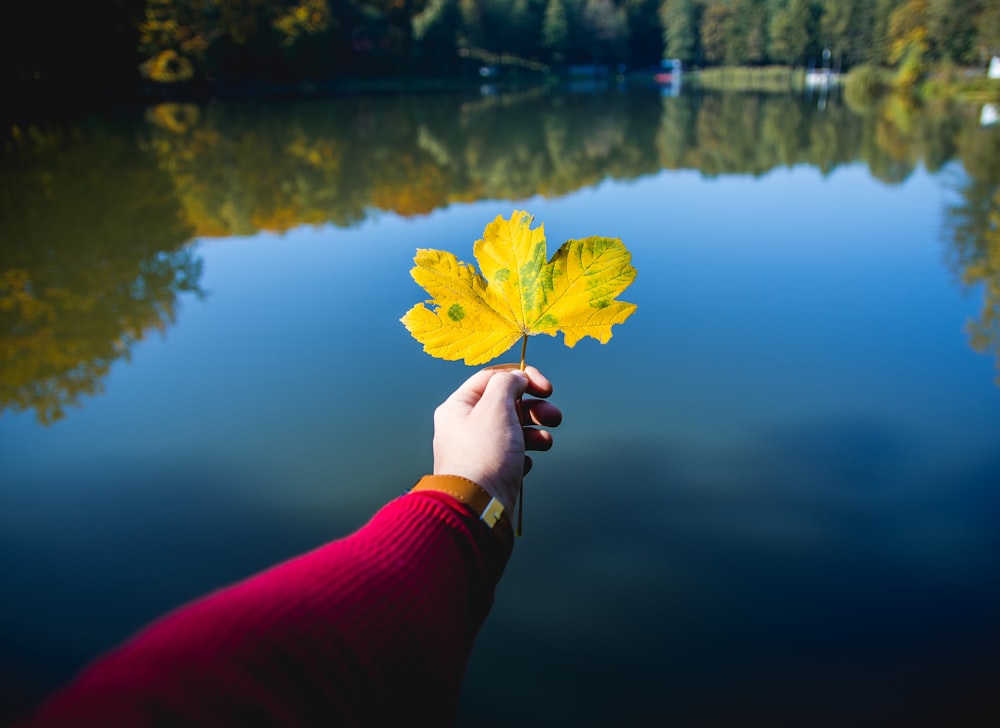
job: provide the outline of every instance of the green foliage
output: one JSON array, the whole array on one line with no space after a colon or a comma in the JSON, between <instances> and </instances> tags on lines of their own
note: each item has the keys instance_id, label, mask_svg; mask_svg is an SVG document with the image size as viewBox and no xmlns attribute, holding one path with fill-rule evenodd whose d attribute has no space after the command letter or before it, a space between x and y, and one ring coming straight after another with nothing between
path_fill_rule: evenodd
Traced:
<instances>
[{"instance_id":1,"label":"green foliage","mask_svg":"<svg viewBox=\"0 0 1000 728\"><path fill-rule=\"evenodd\" d=\"M983 0L928 0L928 31L931 44L936 58L941 61L962 64L976 63L975 49L977 33L976 24Z\"/></svg>"},{"instance_id":2,"label":"green foliage","mask_svg":"<svg viewBox=\"0 0 1000 728\"><path fill-rule=\"evenodd\" d=\"M130 79L138 93L139 71L152 84L182 84L176 95L227 85L334 86L362 79L444 77L478 79L481 65L502 64L501 75L518 69L559 70L574 64L626 65L634 69L653 69L662 58L680 58L687 67L788 65L798 67L823 64L826 49L833 70L846 71L860 64L896 67L900 87L915 88L938 63L983 64L1000 49L1000 2L981 0L96 0L67 9L65 18L79 33L48 22L42 4L16 3L0 37L0 76L16 92L61 86L85 92L104 86L111 92Z\"/></svg>"},{"instance_id":3,"label":"green foliage","mask_svg":"<svg viewBox=\"0 0 1000 728\"><path fill-rule=\"evenodd\" d=\"M719 64L736 65L734 58L734 48L730 43L731 37L736 27L736 18L732 6L724 2L715 2L707 5L703 12L700 30L700 41L704 59L707 63L715 65Z\"/></svg>"},{"instance_id":4,"label":"green foliage","mask_svg":"<svg viewBox=\"0 0 1000 728\"><path fill-rule=\"evenodd\" d=\"M887 90L889 85L882 71L870 64L863 64L852 69L845 81L844 87L846 100L855 110L862 111L870 109L883 95Z\"/></svg>"},{"instance_id":5,"label":"green foliage","mask_svg":"<svg viewBox=\"0 0 1000 728\"><path fill-rule=\"evenodd\" d=\"M727 64L757 65L767 60L768 32L769 19L765 0L731 0L731 9L726 27L728 48L725 55Z\"/></svg>"},{"instance_id":6,"label":"green foliage","mask_svg":"<svg viewBox=\"0 0 1000 728\"><path fill-rule=\"evenodd\" d=\"M569 45L569 26L566 8L563 0L548 0L545 11L543 29L543 45L549 53L553 61L562 63Z\"/></svg>"},{"instance_id":7,"label":"green foliage","mask_svg":"<svg viewBox=\"0 0 1000 728\"><path fill-rule=\"evenodd\" d=\"M581 16L581 25L590 39L590 52L591 60L613 64L626 58L629 33L627 18L623 8L616 6L612 0L584 0Z\"/></svg>"},{"instance_id":8,"label":"green foliage","mask_svg":"<svg viewBox=\"0 0 1000 728\"><path fill-rule=\"evenodd\" d=\"M819 35L820 44L831 51L833 66L836 69L855 66L868 60L873 41L874 19L875 8L869 0L828 0L824 3L820 20Z\"/></svg>"},{"instance_id":9,"label":"green foliage","mask_svg":"<svg viewBox=\"0 0 1000 728\"><path fill-rule=\"evenodd\" d=\"M770 55L777 62L795 66L803 66L807 64L808 57L815 52L816 17L810 0L790 0L789 4L773 15L769 28L770 42Z\"/></svg>"},{"instance_id":10,"label":"green foliage","mask_svg":"<svg viewBox=\"0 0 1000 728\"><path fill-rule=\"evenodd\" d=\"M981 11L977 18L978 33L975 42L977 53L981 62L986 62L992 55L1000 55L1000 3L993 0L984 0Z\"/></svg>"},{"instance_id":11,"label":"green foliage","mask_svg":"<svg viewBox=\"0 0 1000 728\"><path fill-rule=\"evenodd\" d=\"M928 70L928 65L924 54L917 47L912 47L906 50L898 66L894 84L898 90L909 93L914 91L917 86L922 82Z\"/></svg>"},{"instance_id":12,"label":"green foliage","mask_svg":"<svg viewBox=\"0 0 1000 728\"><path fill-rule=\"evenodd\" d=\"M679 58L685 64L691 64L699 61L699 43L697 6L693 0L665 0L661 7L660 21L663 29L664 53L664 58Z\"/></svg>"},{"instance_id":13,"label":"green foliage","mask_svg":"<svg viewBox=\"0 0 1000 728\"><path fill-rule=\"evenodd\" d=\"M762 67L725 67L706 69L700 72L692 83L701 88L719 91L729 90L747 92L787 92L793 90L800 90L804 88L804 72L784 66Z\"/></svg>"}]
</instances>

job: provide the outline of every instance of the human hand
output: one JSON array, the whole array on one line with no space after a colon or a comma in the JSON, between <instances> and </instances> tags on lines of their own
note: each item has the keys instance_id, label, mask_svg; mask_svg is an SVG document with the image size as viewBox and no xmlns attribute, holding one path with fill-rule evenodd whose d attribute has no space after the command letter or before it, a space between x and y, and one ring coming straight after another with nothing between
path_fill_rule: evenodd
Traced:
<instances>
[{"instance_id":1,"label":"human hand","mask_svg":"<svg viewBox=\"0 0 1000 728\"><path fill-rule=\"evenodd\" d=\"M486 490L510 512L516 502L523 477L531 468L532 462L525 450L547 451L552 447L551 433L533 426L555 427L562 421L562 413L558 407L541 399L518 400L525 394L547 398L552 392L552 384L534 366L528 366L523 372L513 364L484 368L469 378L434 411L434 475L457 475L471 480Z\"/></svg>"}]
</instances>

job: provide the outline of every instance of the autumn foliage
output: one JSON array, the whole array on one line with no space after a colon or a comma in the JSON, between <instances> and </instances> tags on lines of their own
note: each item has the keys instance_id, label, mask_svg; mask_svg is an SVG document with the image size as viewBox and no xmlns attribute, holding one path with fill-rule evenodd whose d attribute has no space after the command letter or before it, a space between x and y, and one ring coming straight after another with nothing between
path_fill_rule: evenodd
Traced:
<instances>
[{"instance_id":1,"label":"autumn foliage","mask_svg":"<svg viewBox=\"0 0 1000 728\"><path fill-rule=\"evenodd\" d=\"M418 249L411 275L432 297L426 304L420 302L408 311L401 321L429 355L450 360L463 359L467 365L483 364L504 353L518 341L537 334L555 335L561 331L569 348L586 336L607 344L612 336L612 325L623 323L636 309L635 305L614 299L636 279L630 253L618 238L594 237L567 241L546 262L546 239L542 225L532 229L533 218L524 211L514 211L508 220L499 216L485 227L483 238L475 242L473 251L480 270L444 250Z\"/></svg>"}]
</instances>

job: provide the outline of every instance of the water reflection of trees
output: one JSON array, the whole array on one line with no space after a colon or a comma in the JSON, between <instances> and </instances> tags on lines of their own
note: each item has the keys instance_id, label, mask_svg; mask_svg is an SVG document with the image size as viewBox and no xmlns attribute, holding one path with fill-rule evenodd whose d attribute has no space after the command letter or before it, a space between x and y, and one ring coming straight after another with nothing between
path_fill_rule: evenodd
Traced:
<instances>
[{"instance_id":1,"label":"water reflection of trees","mask_svg":"<svg viewBox=\"0 0 1000 728\"><path fill-rule=\"evenodd\" d=\"M707 175L764 174L778 167L807 164L828 172L841 165L865 162L875 177L891 184L905 180L920 162L934 171L953 156L962 115L911 108L894 100L862 114L835 99L821 106L814 99L764 94L705 94L663 97L654 92L561 95L535 90L511 97L356 97L258 108L234 106L161 106L149 111L148 145L174 184L174 191L192 227L205 235L243 234L260 229L281 230L299 224L354 225L375 208L405 215L426 213L454 202L486 198L521 199L538 194L559 196L606 178L629 179L668 169L696 169Z\"/></svg>"},{"instance_id":2,"label":"water reflection of trees","mask_svg":"<svg viewBox=\"0 0 1000 728\"><path fill-rule=\"evenodd\" d=\"M998 241L999 134L975 128L976 110L918 106L900 99L862 110L831 98L821 106L816 99L762 94L703 94L663 97L654 92L559 95L536 89L514 96L373 96L275 105L157 106L132 123L90 123L70 128L14 130L0 151L0 336L0 409L34 409L42 421L57 419L67 405L96 390L113 362L126 356L135 341L173 321L180 292L197 290L200 264L184 243L198 236L224 236L286 230L299 225L355 225L377 210L416 216L463 201L563 195L608 179L628 180L670 169L697 169L704 175L763 174L780 167L809 165L828 173L843 165L865 164L875 178L891 184L905 180L920 163L932 171L959 157L969 172L959 204L949 211L952 260L966 285L983 285L988 303L969 333L977 349L1000 351L1000 257Z\"/></svg>"},{"instance_id":3,"label":"water reflection of trees","mask_svg":"<svg viewBox=\"0 0 1000 728\"><path fill-rule=\"evenodd\" d=\"M5 141L0 169L0 350L0 411L34 411L40 422L49 423L62 418L66 407L77 404L82 396L98 393L113 362L128 357L132 345L153 330L161 331L174 320L179 292L197 290L201 265L186 245L191 231L181 223L169 179L150 163L135 142L135 127L99 126L67 129L15 128Z\"/></svg>"},{"instance_id":4,"label":"water reflection of trees","mask_svg":"<svg viewBox=\"0 0 1000 728\"><path fill-rule=\"evenodd\" d=\"M673 169L697 169L706 175L739 174L762 175L776 168L807 164L829 171L836 167L856 160L863 121L841 104L831 105L821 111L816 105L795 97L752 94L706 94L701 96L664 99L656 151L663 167Z\"/></svg>"},{"instance_id":5,"label":"water reflection of trees","mask_svg":"<svg viewBox=\"0 0 1000 728\"><path fill-rule=\"evenodd\" d=\"M169 173L190 226L201 233L224 235L318 223L354 224L375 209L406 215L423 214L456 202L480 199L523 199L536 195L559 196L609 178L631 179L669 169L698 169L703 175L743 174L762 175L781 166L809 165L828 173L842 165L864 163L875 178L891 185L905 181L920 164L933 172L960 156L972 178L965 192L969 210L996 204L995 181L984 173L999 166L983 162L982 145L995 144L995 132L968 133L975 125L974 110L943 103L928 107L903 96L863 109L835 97L822 100L782 95L705 93L666 98L654 93L556 95L535 89L517 96L437 97L431 104L423 97L354 98L284 106L262 116L257 109L218 107L201 113L189 106L189 123L179 126L154 118L150 142L163 169ZM954 240L964 281L984 284L993 302L1000 282L1000 264L986 266L997 223L993 212ZM988 302L981 321L970 329L975 347L1000 349L997 305Z\"/></svg>"},{"instance_id":6,"label":"water reflection of trees","mask_svg":"<svg viewBox=\"0 0 1000 728\"><path fill-rule=\"evenodd\" d=\"M983 305L978 319L968 322L967 329L971 344L977 351L995 354L1000 371L1000 130L970 128L960 136L959 147L966 174L958 188L959 201L947 209L947 221L950 261L964 285L972 287L981 286L983 291Z\"/></svg>"},{"instance_id":7,"label":"water reflection of trees","mask_svg":"<svg viewBox=\"0 0 1000 728\"><path fill-rule=\"evenodd\" d=\"M424 97L352 97L330 102L298 103L272 108L264 116L256 109L228 105L199 111L187 106L152 111L149 146L174 182L175 193L192 227L204 235L242 234L258 229L282 230L297 224L332 223L343 227L359 222L374 209L406 215L424 214L456 202L487 198L520 199L538 194L559 195L593 184L607 176L626 178L659 170L651 151L658 107L646 105L647 119L633 109L633 96L556 96L535 92L511 99L444 96L430 102Z\"/></svg>"}]
</instances>

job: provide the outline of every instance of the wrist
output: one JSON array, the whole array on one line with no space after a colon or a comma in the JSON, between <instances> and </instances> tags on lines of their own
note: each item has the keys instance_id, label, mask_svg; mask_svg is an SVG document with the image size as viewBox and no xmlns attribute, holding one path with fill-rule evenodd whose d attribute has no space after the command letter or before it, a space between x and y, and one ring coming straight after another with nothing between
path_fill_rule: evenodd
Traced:
<instances>
[{"instance_id":1,"label":"wrist","mask_svg":"<svg viewBox=\"0 0 1000 728\"><path fill-rule=\"evenodd\" d=\"M500 499L474 481L462 476L436 473L424 476L409 492L436 491L450 496L467 507L479 521L507 547L512 546L513 530L507 509Z\"/></svg>"}]
</instances>

